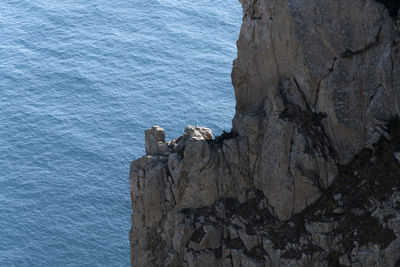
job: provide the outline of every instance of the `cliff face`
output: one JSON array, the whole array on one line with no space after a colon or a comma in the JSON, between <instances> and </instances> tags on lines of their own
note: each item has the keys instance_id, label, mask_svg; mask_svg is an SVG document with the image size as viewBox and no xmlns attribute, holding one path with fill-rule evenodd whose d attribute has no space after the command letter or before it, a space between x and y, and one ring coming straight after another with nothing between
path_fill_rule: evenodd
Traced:
<instances>
[{"instance_id":1,"label":"cliff face","mask_svg":"<svg viewBox=\"0 0 400 267\"><path fill-rule=\"evenodd\" d=\"M241 0L243 8L243 22L238 43L238 57L234 62L232 77L237 102L232 131L214 139L207 128L187 127L183 135L166 143L164 131L158 126L146 131L146 156L132 162L130 176L133 213L130 237L132 266L237 266L326 265L333 264L375 266L393 266L400 258L400 213L399 164L395 156L399 150L397 119L391 119L400 113L400 25L397 2L366 0L292 0L282 1L260 0Z\"/></svg>"}]
</instances>

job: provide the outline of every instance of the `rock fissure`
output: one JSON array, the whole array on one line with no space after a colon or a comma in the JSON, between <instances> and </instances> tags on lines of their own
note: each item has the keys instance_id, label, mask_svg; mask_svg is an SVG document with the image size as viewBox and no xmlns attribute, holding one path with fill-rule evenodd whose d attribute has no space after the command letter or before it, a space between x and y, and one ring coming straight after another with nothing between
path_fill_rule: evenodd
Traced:
<instances>
[{"instance_id":1,"label":"rock fissure","mask_svg":"<svg viewBox=\"0 0 400 267\"><path fill-rule=\"evenodd\" d=\"M321 85L323 81L324 80L334 71L336 62L337 61L337 57L336 56L333 58L333 62L330 68L329 68L327 73L319 79L317 88L316 95L314 102L314 107L316 106L319 98L320 88L321 90Z\"/></svg>"},{"instance_id":2,"label":"rock fissure","mask_svg":"<svg viewBox=\"0 0 400 267\"><path fill-rule=\"evenodd\" d=\"M286 96L284 94L282 97L285 108L283 112L279 115L281 119L290 121L295 123L298 129L304 136L307 140L307 152L310 153L317 151L321 152L323 157L327 159L330 157L334 159L337 159L336 153L330 142L329 137L325 133L324 128L322 124L322 120L327 118L327 114L313 112L311 108L307 102L304 98L304 94L301 94L304 100L306 106L304 110L299 106L288 101ZM300 93L302 91L299 89Z\"/></svg>"},{"instance_id":3,"label":"rock fissure","mask_svg":"<svg viewBox=\"0 0 400 267\"><path fill-rule=\"evenodd\" d=\"M383 25L384 24L381 24L378 30L378 32L375 36L373 41L362 48L355 51L350 50L352 49L347 49L340 54L340 57L346 59L351 58L355 56L364 54L367 51L377 46L378 46L380 38L379 37L381 33Z\"/></svg>"}]
</instances>

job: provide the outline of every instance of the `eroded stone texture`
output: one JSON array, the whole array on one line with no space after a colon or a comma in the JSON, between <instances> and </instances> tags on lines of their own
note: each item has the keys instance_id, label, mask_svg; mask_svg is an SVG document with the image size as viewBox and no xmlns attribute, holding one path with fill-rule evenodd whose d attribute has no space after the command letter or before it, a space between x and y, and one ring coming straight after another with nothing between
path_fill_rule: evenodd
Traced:
<instances>
[{"instance_id":1,"label":"eroded stone texture","mask_svg":"<svg viewBox=\"0 0 400 267\"><path fill-rule=\"evenodd\" d=\"M329 0L313 1L260 1L241 1L244 9L244 18L238 45L238 58L234 63L232 78L236 96L237 108L233 129L243 136L253 135L239 122L251 114L257 122L258 151L254 151L256 168L253 174L255 185L263 191L279 218L285 219L302 210L316 199L316 193L331 184L336 173L336 163L347 163L360 149L374 143L381 134L381 125L389 118L399 112L399 70L400 53L398 22L393 20L385 6L375 1L333 1Z\"/></svg>"},{"instance_id":2,"label":"eroded stone texture","mask_svg":"<svg viewBox=\"0 0 400 267\"><path fill-rule=\"evenodd\" d=\"M399 220L397 198L399 190L381 192L386 198L373 197L365 199L369 206L351 207L346 204L350 197L342 192L334 192L332 206L315 208L326 196L326 189L336 182L339 165L347 164L361 149L372 146L382 135L390 138L385 125L390 118L399 114L400 88L400 19L383 4L373 0L289 0L283 1L261 0L241 0L243 8L243 22L238 43L238 57L234 62L232 77L237 103L232 132L215 139L208 128L188 126L180 138L166 142L164 130L158 126L146 131L146 156L132 162L130 176L133 213L130 237L132 266L326 266L334 264L361 266L392 266L400 259ZM359 231L364 234L364 225L374 225L374 231L383 239L375 242L367 238L351 237L346 222L353 220L360 223ZM372 159L370 164L378 164L379 158ZM397 164L395 156L399 149L390 154Z\"/></svg>"},{"instance_id":3,"label":"eroded stone texture","mask_svg":"<svg viewBox=\"0 0 400 267\"><path fill-rule=\"evenodd\" d=\"M224 140L222 144L210 139L204 143L206 135L198 136L202 132L209 132L204 128L187 127L184 136L169 142L169 151L164 155L147 155L132 163L130 177L133 209L132 228L130 235L131 245L131 260L133 266L339 266L395 266L400 260L400 164L395 156L400 150L400 119L395 119L385 126L386 137L382 137L371 149L363 149L349 164L341 166L337 178L315 203L286 221L279 220L265 195L261 190L245 188L242 184L229 183L232 173L241 170L237 165L235 171L224 173L225 169L238 163L240 158L227 158L223 155L235 150L237 138ZM220 165L229 160L230 165ZM219 181L226 181L224 188ZM198 159L195 163L191 164L192 159Z\"/></svg>"}]
</instances>

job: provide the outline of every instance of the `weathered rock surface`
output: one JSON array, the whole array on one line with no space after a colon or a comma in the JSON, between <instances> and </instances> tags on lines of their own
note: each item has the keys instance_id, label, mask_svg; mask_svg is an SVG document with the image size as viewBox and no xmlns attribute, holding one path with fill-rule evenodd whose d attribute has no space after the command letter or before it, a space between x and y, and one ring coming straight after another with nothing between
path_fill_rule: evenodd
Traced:
<instances>
[{"instance_id":1,"label":"weathered rock surface","mask_svg":"<svg viewBox=\"0 0 400 267\"><path fill-rule=\"evenodd\" d=\"M146 132L146 156L132 162L130 176L133 213L130 237L132 266L333 266L341 264L348 266L393 266L400 263L400 199L398 154L400 150L400 128L392 118L400 113L400 21L396 4L389 1L359 0L289 0L283 1L261 0L241 0L243 8L243 22L238 43L238 57L234 62L232 77L237 103L232 131L214 139L209 129L188 126L181 137L166 143L164 130L156 126Z\"/></svg>"}]
</instances>

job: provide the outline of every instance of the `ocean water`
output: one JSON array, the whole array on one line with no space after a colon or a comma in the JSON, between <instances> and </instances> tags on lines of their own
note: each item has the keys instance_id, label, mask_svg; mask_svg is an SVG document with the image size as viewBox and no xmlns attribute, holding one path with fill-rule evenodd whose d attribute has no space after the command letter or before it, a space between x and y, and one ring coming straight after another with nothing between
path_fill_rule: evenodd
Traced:
<instances>
[{"instance_id":1,"label":"ocean water","mask_svg":"<svg viewBox=\"0 0 400 267\"><path fill-rule=\"evenodd\" d=\"M129 266L129 231L131 210L128 175L130 161L144 154L144 130L156 124L166 128L168 138L179 137L187 124L207 125L218 135L223 130L230 130L235 104L230 78L232 61L236 56L236 43L241 22L241 7L237 0L112 0L1 0L0 5L0 266Z\"/></svg>"}]
</instances>

